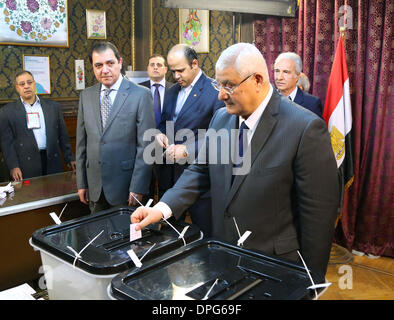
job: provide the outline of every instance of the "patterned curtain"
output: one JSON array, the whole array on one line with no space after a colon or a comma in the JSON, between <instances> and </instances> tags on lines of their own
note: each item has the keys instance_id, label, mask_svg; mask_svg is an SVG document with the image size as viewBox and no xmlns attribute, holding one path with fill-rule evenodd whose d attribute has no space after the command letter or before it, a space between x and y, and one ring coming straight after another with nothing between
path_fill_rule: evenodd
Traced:
<instances>
[{"instance_id":1,"label":"patterned curtain","mask_svg":"<svg viewBox=\"0 0 394 320\"><path fill-rule=\"evenodd\" d=\"M394 83L392 75L394 66L393 34L394 4L393 0L336 0L332 1L320 0L300 0L296 19L257 16L254 23L255 31L255 43L266 58L273 84L273 64L276 57L281 51L293 51L299 54L304 62L303 71L311 79L311 94L319 97L324 102L335 49L339 35L339 24L346 24L345 45L350 80L353 120L353 144L355 179L352 185L346 192L342 215L336 231L336 242L349 248L375 255L394 256L394 179L393 175L394 153L394 124L392 112L394 104Z\"/></svg>"}]
</instances>

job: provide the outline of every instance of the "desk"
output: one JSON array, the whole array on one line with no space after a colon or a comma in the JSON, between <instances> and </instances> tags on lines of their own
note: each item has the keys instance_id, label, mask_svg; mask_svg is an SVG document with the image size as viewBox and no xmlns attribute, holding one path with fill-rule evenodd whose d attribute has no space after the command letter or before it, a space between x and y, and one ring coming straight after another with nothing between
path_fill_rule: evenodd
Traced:
<instances>
[{"instance_id":1,"label":"desk","mask_svg":"<svg viewBox=\"0 0 394 320\"><path fill-rule=\"evenodd\" d=\"M55 212L58 216L66 203L68 204L61 218L62 221L73 219L90 213L89 207L81 203L77 194L76 177L74 173L70 172L56 174L28 179L29 183L22 182L14 186L14 195L7 195L6 201L0 205L0 291L39 278L42 274L42 270L40 270L41 260L39 252L35 252L28 242L33 232L41 228L55 224L49 214L51 212ZM1 183L2 187L7 183Z\"/></svg>"}]
</instances>

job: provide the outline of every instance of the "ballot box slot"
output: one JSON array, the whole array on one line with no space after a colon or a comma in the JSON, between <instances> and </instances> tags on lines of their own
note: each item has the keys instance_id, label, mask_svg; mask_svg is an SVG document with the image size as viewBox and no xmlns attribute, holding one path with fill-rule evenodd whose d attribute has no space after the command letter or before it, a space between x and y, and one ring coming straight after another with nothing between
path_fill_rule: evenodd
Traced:
<instances>
[{"instance_id":1,"label":"ballot box slot","mask_svg":"<svg viewBox=\"0 0 394 320\"><path fill-rule=\"evenodd\" d=\"M147 244L151 244L150 238L154 236L158 236L163 235L162 232L154 230L144 229L142 232L142 237L133 241L130 241L130 233L124 234L119 232L115 232L109 235L110 240L95 247L102 248L107 251L111 251L116 250L125 246L129 246L131 244L143 245Z\"/></svg>"},{"instance_id":2,"label":"ballot box slot","mask_svg":"<svg viewBox=\"0 0 394 320\"><path fill-rule=\"evenodd\" d=\"M232 300L237 298L256 286L261 284L266 281L272 280L280 283L280 280L246 268L238 266L233 268L229 271L215 278L208 281L196 288L185 294L190 298L199 300L204 299L209 299Z\"/></svg>"}]
</instances>

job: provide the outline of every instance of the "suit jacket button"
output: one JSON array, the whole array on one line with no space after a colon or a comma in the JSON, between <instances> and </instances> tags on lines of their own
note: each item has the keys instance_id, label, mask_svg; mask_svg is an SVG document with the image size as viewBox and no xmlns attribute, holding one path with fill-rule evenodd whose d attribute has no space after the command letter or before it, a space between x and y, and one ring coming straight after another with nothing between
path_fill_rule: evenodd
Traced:
<instances>
[{"instance_id":1,"label":"suit jacket button","mask_svg":"<svg viewBox=\"0 0 394 320\"><path fill-rule=\"evenodd\" d=\"M27 160L31 160L31 158L29 157L27 157Z\"/></svg>"}]
</instances>

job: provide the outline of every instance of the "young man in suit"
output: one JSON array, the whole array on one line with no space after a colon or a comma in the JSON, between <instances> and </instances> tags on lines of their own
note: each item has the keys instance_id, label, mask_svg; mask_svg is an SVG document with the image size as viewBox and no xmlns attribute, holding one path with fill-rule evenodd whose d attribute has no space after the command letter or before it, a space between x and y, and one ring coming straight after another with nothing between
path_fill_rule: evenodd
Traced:
<instances>
[{"instance_id":1,"label":"young man in suit","mask_svg":"<svg viewBox=\"0 0 394 320\"><path fill-rule=\"evenodd\" d=\"M229 140L231 145L223 149L222 145L215 142L213 135L206 135L205 143L195 163L187 168L172 189L168 190L154 208L140 208L132 214L131 221L142 227L172 215L179 217L182 211L209 190L212 194L212 233L215 238L236 244L239 237L237 230L242 234L247 230L252 232L244 243L245 248L256 249L270 255L300 263L298 249L312 272L316 281L323 281L328 262L339 200L339 182L336 164L325 122L314 114L293 103L273 89L270 83L266 62L257 48L251 44L238 43L223 51L216 64L216 78L215 87L219 92L219 99L225 102L227 108L217 111L211 122L209 129L230 137L236 128L248 127L247 133L238 129L240 136ZM235 165L231 154L243 140L244 154L241 159L250 166L240 174ZM220 154L216 161L211 160L211 154Z\"/></svg>"},{"instance_id":2,"label":"young man in suit","mask_svg":"<svg viewBox=\"0 0 394 320\"><path fill-rule=\"evenodd\" d=\"M225 105L218 100L217 93L211 85L212 80L203 73L199 66L197 54L194 49L182 44L172 47L167 56L168 65L177 83L167 91L164 103L164 108L159 130L163 133L156 138L165 150L167 163L158 166L159 196L174 185L182 173L197 155L199 144L198 129L207 129L212 117L217 110ZM207 193L188 209L192 222L198 225L206 236L211 235L211 201L209 193ZM179 141L174 139L177 134L182 136ZM184 137L182 132L186 133Z\"/></svg>"},{"instance_id":3,"label":"young man in suit","mask_svg":"<svg viewBox=\"0 0 394 320\"><path fill-rule=\"evenodd\" d=\"M66 163L75 172L75 159L69 142L69 138L60 105L53 101L47 99L39 98L36 94L36 83L33 76L29 71L24 70L16 74L15 81L15 86L16 90L21 97L17 100L6 105L0 111L0 134L2 149L5 161L10 171L10 177L15 181L38 176L63 172L63 166L61 158L61 150Z\"/></svg>"},{"instance_id":4,"label":"young man in suit","mask_svg":"<svg viewBox=\"0 0 394 320\"><path fill-rule=\"evenodd\" d=\"M163 105L166 91L174 84L172 82L166 81L165 76L168 70L165 58L158 54L153 54L149 59L147 68L147 72L150 79L139 84L150 89L152 93L156 124L157 128L161 121L161 116L163 109Z\"/></svg>"},{"instance_id":5,"label":"young man in suit","mask_svg":"<svg viewBox=\"0 0 394 320\"><path fill-rule=\"evenodd\" d=\"M143 194L148 194L151 175L151 166L145 163L143 156L144 147L150 142L143 140L144 131L155 128L155 124L151 94L149 90L123 78L121 74L122 60L117 49L111 42L101 42L94 45L90 57L96 79L99 83L82 91L80 96L77 125L76 157L77 163L77 182L78 192L81 202L89 204L92 212L96 212L111 207L124 204L137 205L142 199Z\"/></svg>"},{"instance_id":6,"label":"young man in suit","mask_svg":"<svg viewBox=\"0 0 394 320\"><path fill-rule=\"evenodd\" d=\"M291 52L283 52L276 58L274 66L274 78L276 86L280 93L296 103L313 112L317 115L322 118L323 107L320 99L298 88L297 84L302 72L302 60L298 54Z\"/></svg>"}]
</instances>

